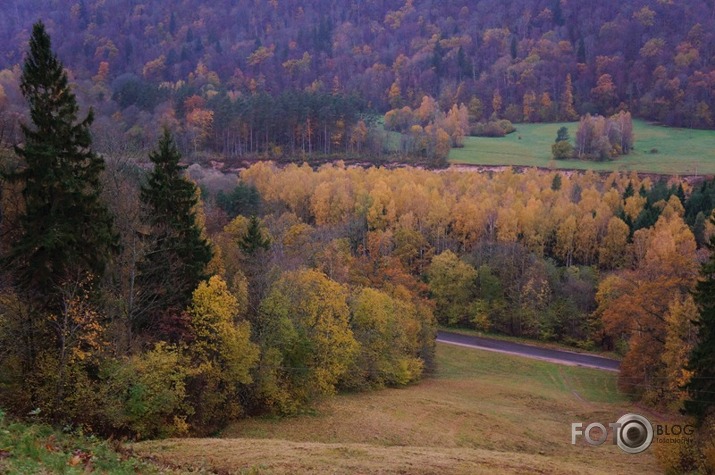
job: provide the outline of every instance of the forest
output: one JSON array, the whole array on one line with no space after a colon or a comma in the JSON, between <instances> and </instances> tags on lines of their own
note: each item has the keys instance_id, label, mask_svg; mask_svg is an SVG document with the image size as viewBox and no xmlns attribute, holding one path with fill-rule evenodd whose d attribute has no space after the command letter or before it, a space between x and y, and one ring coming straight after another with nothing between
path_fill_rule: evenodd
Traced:
<instances>
[{"instance_id":1,"label":"forest","mask_svg":"<svg viewBox=\"0 0 715 475\"><path fill-rule=\"evenodd\" d=\"M497 118L514 122L573 120L584 114L609 116L621 110L671 126L713 128L713 6L702 0L691 2L654 0L635 2L560 0L451 2L363 0L348 2L317 0L298 2L226 0L206 4L188 0L166 4L153 0L77 1L69 8L55 8L54 2L7 0L0 18L0 108L6 130L24 113L18 87L21 63L31 24L40 16L55 39L58 55L69 67L80 103L95 106L97 145L104 150L123 142L148 151L161 134L161 124L169 125L185 155L201 149L219 159L256 153L271 159L305 149L311 154L346 155L362 150L365 133L361 118L372 131L370 117L406 106L417 109L425 96L434 98L445 113L455 106L472 104L477 119ZM385 152L385 137L374 133L367 148L374 157Z\"/></svg>"},{"instance_id":2,"label":"forest","mask_svg":"<svg viewBox=\"0 0 715 475\"><path fill-rule=\"evenodd\" d=\"M450 148L462 146L465 135L505 135L519 122L581 121L573 145L560 129L553 151L555 158L612 159L633 149L632 115L671 125L712 128L711 59L713 8L706 2L663 1L586 3L581 1L477 2L254 2L227 0L206 5L187 0L171 8L158 2L81 0L68 9L51 8L53 3L11 0L0 20L0 179L0 405L8 414L109 437L137 439L215 434L229 422L249 416L309 414L316 403L334 394L413 385L434 371L437 328L460 328L621 355L618 389L646 408L693 417L705 442L714 428L715 355L715 180L531 169L473 173L443 168ZM681 450L673 467L696 467L705 454ZM395 156L399 166L377 167ZM217 170L233 159L229 173ZM47 21L34 23L38 11Z\"/></svg>"}]
</instances>

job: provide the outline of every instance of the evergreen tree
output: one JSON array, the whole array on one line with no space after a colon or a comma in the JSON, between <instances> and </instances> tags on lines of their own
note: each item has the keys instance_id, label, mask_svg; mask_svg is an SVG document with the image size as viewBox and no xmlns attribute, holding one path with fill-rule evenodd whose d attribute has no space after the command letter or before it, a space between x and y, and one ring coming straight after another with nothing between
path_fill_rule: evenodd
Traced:
<instances>
[{"instance_id":1,"label":"evergreen tree","mask_svg":"<svg viewBox=\"0 0 715 475\"><path fill-rule=\"evenodd\" d=\"M555 142L556 143L564 141L569 141L570 139L568 129L566 126L559 128L557 132L557 136Z\"/></svg>"},{"instance_id":2,"label":"evergreen tree","mask_svg":"<svg viewBox=\"0 0 715 475\"><path fill-rule=\"evenodd\" d=\"M562 185L562 179L560 174L556 173L553 178L552 180L551 189L555 191L557 191L561 189Z\"/></svg>"},{"instance_id":3,"label":"evergreen tree","mask_svg":"<svg viewBox=\"0 0 715 475\"><path fill-rule=\"evenodd\" d=\"M81 274L102 275L108 259L117 246L118 239L113 230L112 217L100 198L100 175L104 167L103 159L91 151L90 126L94 118L91 109L84 120L77 122L79 107L68 83L67 75L51 48L51 41L42 23L38 22L33 27L29 51L23 67L21 90L30 107L31 126L22 124L23 146L14 148L21 159L21 167L6 177L22 184L25 209L20 218L20 237L11 247L7 260L13 270L18 286L43 305L51 304L60 286L68 279L80 278Z\"/></svg>"},{"instance_id":4,"label":"evergreen tree","mask_svg":"<svg viewBox=\"0 0 715 475\"><path fill-rule=\"evenodd\" d=\"M629 181L627 186L625 190L624 191L623 198L624 200L630 197L634 196L635 192L634 187L632 181Z\"/></svg>"},{"instance_id":5,"label":"evergreen tree","mask_svg":"<svg viewBox=\"0 0 715 475\"><path fill-rule=\"evenodd\" d=\"M511 57L512 59L516 59L518 54L518 48L517 50L518 45L517 41L516 36L512 36L511 40L510 49Z\"/></svg>"},{"instance_id":6,"label":"evergreen tree","mask_svg":"<svg viewBox=\"0 0 715 475\"><path fill-rule=\"evenodd\" d=\"M147 236L149 240L149 249L140 267L140 284L145 291L152 295L152 307L160 311L183 310L190 300L192 293L201 281L205 279L204 269L212 257L210 245L202 235L202 231L196 220L195 208L198 202L197 187L183 176L184 167L179 164L181 158L169 131L165 129L157 148L149 157L154 166L146 184L141 187L141 200L146 209L148 222L151 228ZM134 324L140 329L146 327L149 322L145 319Z\"/></svg>"},{"instance_id":7,"label":"evergreen tree","mask_svg":"<svg viewBox=\"0 0 715 475\"><path fill-rule=\"evenodd\" d=\"M713 396L715 392L715 235L710 240L708 246L711 252L710 259L701 266L701 279L697 285L694 296L700 310L700 318L698 322L698 341L691 354L687 369L693 372L691 380L686 385L689 395L689 399L685 401L684 407L686 412L697 417L700 422L704 419L715 404Z\"/></svg>"},{"instance_id":8,"label":"evergreen tree","mask_svg":"<svg viewBox=\"0 0 715 475\"><path fill-rule=\"evenodd\" d=\"M260 250L268 250L270 247L270 238L264 237L260 225L260 221L254 214L250 219L246 233L239 241L239 246L243 252L249 255L254 255Z\"/></svg>"},{"instance_id":9,"label":"evergreen tree","mask_svg":"<svg viewBox=\"0 0 715 475\"><path fill-rule=\"evenodd\" d=\"M586 62L586 54L585 43L583 37L580 37L577 44L577 62L580 63L585 64Z\"/></svg>"}]
</instances>

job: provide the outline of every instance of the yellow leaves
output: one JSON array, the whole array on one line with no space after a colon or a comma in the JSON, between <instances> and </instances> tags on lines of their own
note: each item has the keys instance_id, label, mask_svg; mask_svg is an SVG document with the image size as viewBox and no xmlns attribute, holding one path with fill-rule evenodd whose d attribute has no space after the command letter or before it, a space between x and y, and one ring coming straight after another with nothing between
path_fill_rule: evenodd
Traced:
<instances>
[{"instance_id":1,"label":"yellow leaves","mask_svg":"<svg viewBox=\"0 0 715 475\"><path fill-rule=\"evenodd\" d=\"M406 15L414 12L413 0L407 0L404 6L397 11L390 11L385 15L384 24L389 28L393 30L399 29Z\"/></svg>"},{"instance_id":2,"label":"yellow leaves","mask_svg":"<svg viewBox=\"0 0 715 475\"><path fill-rule=\"evenodd\" d=\"M166 68L166 58L163 54L157 58L153 60L146 63L143 68L142 72L144 77L148 79L161 79L162 76Z\"/></svg>"},{"instance_id":3,"label":"yellow leaves","mask_svg":"<svg viewBox=\"0 0 715 475\"><path fill-rule=\"evenodd\" d=\"M207 139L210 133L213 124L214 116L214 111L208 109L196 108L186 114L186 121L190 131L194 132L194 146L197 147Z\"/></svg>"},{"instance_id":4,"label":"yellow leaves","mask_svg":"<svg viewBox=\"0 0 715 475\"><path fill-rule=\"evenodd\" d=\"M461 261L452 251L446 251L434 257L428 271L430 290L436 301L437 305L436 314L440 322L452 324L465 323L469 321L471 316L471 311L470 307L477 276L477 271L470 265Z\"/></svg>"},{"instance_id":5,"label":"yellow leaves","mask_svg":"<svg viewBox=\"0 0 715 475\"><path fill-rule=\"evenodd\" d=\"M538 255L543 255L546 238L547 230L549 226L549 216L543 212L544 208L543 203L532 196L528 201L525 207L521 208L518 213L518 220L522 235L522 241L527 248Z\"/></svg>"},{"instance_id":6,"label":"yellow leaves","mask_svg":"<svg viewBox=\"0 0 715 475\"><path fill-rule=\"evenodd\" d=\"M484 43L490 46L498 49L502 49L506 47L506 43L509 38L511 33L508 28L492 28L484 31L482 40L483 39Z\"/></svg>"},{"instance_id":7,"label":"yellow leaves","mask_svg":"<svg viewBox=\"0 0 715 475\"><path fill-rule=\"evenodd\" d=\"M234 317L238 312L238 305L235 297L231 295L225 282L219 276L212 276L208 282L201 282L194 292L190 311L193 317L198 320L205 320L219 323L232 322Z\"/></svg>"},{"instance_id":8,"label":"yellow leaves","mask_svg":"<svg viewBox=\"0 0 715 475\"><path fill-rule=\"evenodd\" d=\"M236 322L239 313L238 300L230 292L226 283L219 276L213 276L206 282L202 282L194 292L189 312L191 316L191 325L195 338L189 349L201 371L208 371L215 364L222 370L224 378L233 384L241 383L246 384L251 382L250 370L258 359L258 348L250 340L251 329L248 322Z\"/></svg>"},{"instance_id":9,"label":"yellow leaves","mask_svg":"<svg viewBox=\"0 0 715 475\"><path fill-rule=\"evenodd\" d=\"M556 253L564 262L566 266L572 266L574 254L576 248L577 224L575 216L570 215L558 227L556 235Z\"/></svg>"},{"instance_id":10,"label":"yellow leaves","mask_svg":"<svg viewBox=\"0 0 715 475\"><path fill-rule=\"evenodd\" d=\"M461 242L468 246L473 245L484 234L487 216L485 211L479 205L479 203L469 199L461 199L455 206L453 210L454 222L453 221L454 230L457 234Z\"/></svg>"},{"instance_id":11,"label":"yellow leaves","mask_svg":"<svg viewBox=\"0 0 715 475\"><path fill-rule=\"evenodd\" d=\"M684 42L680 43L676 49L677 52L674 59L675 64L680 67L684 68L689 66L700 58L700 54L698 49L694 47L690 42Z\"/></svg>"},{"instance_id":12,"label":"yellow leaves","mask_svg":"<svg viewBox=\"0 0 715 475\"><path fill-rule=\"evenodd\" d=\"M669 217L661 216L651 232L643 264L643 268L652 275L667 275L676 276L681 279L684 286L688 286L694 283L698 269L698 263L696 257L696 244L693 234L678 214Z\"/></svg>"},{"instance_id":13,"label":"yellow leaves","mask_svg":"<svg viewBox=\"0 0 715 475\"><path fill-rule=\"evenodd\" d=\"M452 147L462 147L464 138L469 132L469 113L467 108L464 104L456 105L455 103L449 111L443 121L438 119L435 123L443 128L450 138Z\"/></svg>"},{"instance_id":14,"label":"yellow leaves","mask_svg":"<svg viewBox=\"0 0 715 475\"><path fill-rule=\"evenodd\" d=\"M653 26L655 22L656 13L652 10L646 5L639 10L633 13L633 18L639 22L642 26L648 27Z\"/></svg>"},{"instance_id":15,"label":"yellow leaves","mask_svg":"<svg viewBox=\"0 0 715 475\"><path fill-rule=\"evenodd\" d=\"M640 50L640 55L645 58L650 58L655 57L661 54L665 46L665 41L661 38L653 38L648 40Z\"/></svg>"},{"instance_id":16,"label":"yellow leaves","mask_svg":"<svg viewBox=\"0 0 715 475\"><path fill-rule=\"evenodd\" d=\"M665 317L667 328L667 332L662 359L666 366L666 373L670 389L676 392L691 379L692 372L684 369L688 361L691 352L697 339L697 331L695 325L699 318L699 312L692 295L687 295L682 301L676 300L672 302Z\"/></svg>"},{"instance_id":17,"label":"yellow leaves","mask_svg":"<svg viewBox=\"0 0 715 475\"><path fill-rule=\"evenodd\" d=\"M516 242L518 235L518 218L517 211L510 207L501 207L498 211L496 222L497 234L497 239L501 242Z\"/></svg>"},{"instance_id":18,"label":"yellow leaves","mask_svg":"<svg viewBox=\"0 0 715 475\"><path fill-rule=\"evenodd\" d=\"M498 116L502 108L503 100L502 102L502 97L499 90L495 89L493 94L492 101L492 107L493 113L495 117Z\"/></svg>"},{"instance_id":19,"label":"yellow leaves","mask_svg":"<svg viewBox=\"0 0 715 475\"><path fill-rule=\"evenodd\" d=\"M270 45L269 47L261 46L256 49L252 54L248 56L247 60L249 65L254 66L260 65L260 64L274 56L275 45Z\"/></svg>"},{"instance_id":20,"label":"yellow leaves","mask_svg":"<svg viewBox=\"0 0 715 475\"><path fill-rule=\"evenodd\" d=\"M573 90L572 79L569 73L566 78L564 92L561 99L561 107L563 116L568 120L574 120L578 119L578 114L575 109L574 104Z\"/></svg>"},{"instance_id":21,"label":"yellow leaves","mask_svg":"<svg viewBox=\"0 0 715 475\"><path fill-rule=\"evenodd\" d=\"M602 267L614 269L622 266L625 262L625 258L626 246L628 241L629 231L629 226L619 218L615 217L611 217L609 221L606 234L602 241L602 245L599 249L599 263Z\"/></svg>"},{"instance_id":22,"label":"yellow leaves","mask_svg":"<svg viewBox=\"0 0 715 475\"><path fill-rule=\"evenodd\" d=\"M397 81L392 83L392 84L388 92L388 101L394 110L402 105L402 101L401 90Z\"/></svg>"},{"instance_id":23,"label":"yellow leaves","mask_svg":"<svg viewBox=\"0 0 715 475\"><path fill-rule=\"evenodd\" d=\"M349 216L353 208L354 198L352 195L351 182L344 177L336 177L336 180L325 181L319 184L315 189L310 199L312 212L318 226L329 225L334 225L345 221Z\"/></svg>"},{"instance_id":24,"label":"yellow leaves","mask_svg":"<svg viewBox=\"0 0 715 475\"><path fill-rule=\"evenodd\" d=\"M103 338L104 334L104 328L101 324L101 317L92 304L90 297L91 280L88 278L82 281L68 283L63 286L61 311L56 314L49 315L48 320L55 331L60 342L63 354L59 357L65 363L72 363L85 360L92 356L96 356L101 350L104 344Z\"/></svg>"},{"instance_id":25,"label":"yellow leaves","mask_svg":"<svg viewBox=\"0 0 715 475\"><path fill-rule=\"evenodd\" d=\"M420 123L424 125L434 120L436 114L439 109L439 106L435 99L428 95L423 96L423 97L419 108L415 110L415 114Z\"/></svg>"},{"instance_id":26,"label":"yellow leaves","mask_svg":"<svg viewBox=\"0 0 715 475\"><path fill-rule=\"evenodd\" d=\"M626 198L624 206L624 210L627 216L633 221L636 219L641 212L647 200L646 197L641 196L638 194Z\"/></svg>"},{"instance_id":27,"label":"yellow leaves","mask_svg":"<svg viewBox=\"0 0 715 475\"><path fill-rule=\"evenodd\" d=\"M420 335L422 327L416 308L413 304L375 289L365 288L356 292L350 301L351 325L355 335L360 344L360 353L356 361L355 373L347 377L347 384L359 386L365 383L364 378L376 384L404 385L419 378L423 367L422 361L416 357L421 347Z\"/></svg>"},{"instance_id":28,"label":"yellow leaves","mask_svg":"<svg viewBox=\"0 0 715 475\"><path fill-rule=\"evenodd\" d=\"M534 91L530 90L525 93L523 97L523 121L529 121L533 120L535 111L536 96Z\"/></svg>"},{"instance_id":29,"label":"yellow leaves","mask_svg":"<svg viewBox=\"0 0 715 475\"><path fill-rule=\"evenodd\" d=\"M306 50L300 59L294 59L285 61L282 65L285 68L289 75L295 75L299 73L303 73L309 70L312 61L312 57Z\"/></svg>"},{"instance_id":30,"label":"yellow leaves","mask_svg":"<svg viewBox=\"0 0 715 475\"><path fill-rule=\"evenodd\" d=\"M385 229L390 224L394 223L396 218L396 206L391 191L383 181L379 181L370 193L370 206L367 213L367 221L370 229Z\"/></svg>"},{"instance_id":31,"label":"yellow leaves","mask_svg":"<svg viewBox=\"0 0 715 475\"><path fill-rule=\"evenodd\" d=\"M287 380L283 389L290 387L293 398L299 401L306 399L313 395L328 395L335 392L335 385L347 370L358 348L357 344L349 327L349 312L347 304L347 291L343 286L329 279L325 274L312 270L301 270L285 273L274 285L261 306L261 318L264 323L264 351L274 348L279 351L276 355L301 370L299 374L293 368L275 369L276 377Z\"/></svg>"}]
</instances>

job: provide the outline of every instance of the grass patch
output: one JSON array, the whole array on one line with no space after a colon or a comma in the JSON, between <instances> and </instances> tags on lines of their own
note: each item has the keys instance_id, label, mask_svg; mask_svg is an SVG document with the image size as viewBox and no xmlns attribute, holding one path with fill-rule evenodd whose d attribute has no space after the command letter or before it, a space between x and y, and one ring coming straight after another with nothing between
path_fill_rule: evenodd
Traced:
<instances>
[{"instance_id":1,"label":"grass patch","mask_svg":"<svg viewBox=\"0 0 715 475\"><path fill-rule=\"evenodd\" d=\"M96 438L69 434L56 430L46 425L18 423L7 421L0 410L0 473L17 474L84 474L91 473L132 474L176 473L162 470L152 464L119 453L107 442Z\"/></svg>"},{"instance_id":2,"label":"grass patch","mask_svg":"<svg viewBox=\"0 0 715 475\"><path fill-rule=\"evenodd\" d=\"M659 471L651 451L635 456L625 454L611 444L595 447L570 443L571 422L614 421L626 412L639 412L616 389L616 374L587 368L565 366L496 353L442 344L437 345L438 372L435 376L411 387L337 396L318 404L317 415L283 419L253 418L237 422L228 428L219 439L189 439L135 444L135 450L171 460L193 461L215 469L236 472L260 469L261 473L504 473L655 473Z\"/></svg>"},{"instance_id":3,"label":"grass patch","mask_svg":"<svg viewBox=\"0 0 715 475\"><path fill-rule=\"evenodd\" d=\"M551 149L558 129L563 126L568 128L572 143L579 123L517 124L517 132L501 138L467 137L463 148L450 150L449 161L456 164L486 165L531 166L602 171L633 171L671 175L715 174L715 131L665 127L651 124L641 120L634 120L635 150L630 154L612 161L600 162L573 160L552 160Z\"/></svg>"}]
</instances>

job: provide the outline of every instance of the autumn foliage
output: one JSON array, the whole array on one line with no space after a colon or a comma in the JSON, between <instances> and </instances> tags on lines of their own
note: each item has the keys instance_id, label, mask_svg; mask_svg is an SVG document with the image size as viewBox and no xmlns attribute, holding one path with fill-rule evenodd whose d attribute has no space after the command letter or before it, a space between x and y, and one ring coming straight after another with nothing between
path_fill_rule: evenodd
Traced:
<instances>
[{"instance_id":1,"label":"autumn foliage","mask_svg":"<svg viewBox=\"0 0 715 475\"><path fill-rule=\"evenodd\" d=\"M36 157L54 166L29 169L39 174L58 168L55 179L65 179L75 187L63 188L50 177L35 182L33 173L4 174L0 251L20 258L4 260L0 282L0 404L19 415L32 414L85 430L135 438L216 432L229 420L249 414L297 414L341 390L362 390L415 383L433 368L436 323L619 352L624 355L619 383L624 392L649 403L677 408L688 397L682 388L693 381L687 353L697 345L694 328L699 305L690 295L697 282L698 260L708 255L701 245L711 238L715 185L627 174L565 173L535 170L470 173L412 168L350 167L339 161L318 166L258 162L220 180L225 194L201 193L187 175L169 129L162 135L149 172L121 153L108 160L91 152L87 120L74 127L77 106L59 66L54 64L69 114L41 134L25 127L22 132L32 138L6 166L31 165ZM380 145L351 98L339 91L349 76L334 73L328 83L311 75L311 65L335 54L365 63L369 91L376 104L391 102L384 125L402 134L402 147L442 160L482 118L496 125L512 116L532 120L573 118L575 94L610 113L619 108L622 57L598 57L597 83L588 67L559 68L561 56L585 65L587 43L515 38L507 28L486 28L477 47L464 36L435 36L422 44L418 59L398 56L393 67L374 63L370 44L346 45L356 26L324 22L294 43L312 42L316 54L254 42L236 48L246 59L245 70L232 70L229 88L222 88L222 77L202 62L189 72L188 87L178 81L156 89L134 77L118 81L115 100L137 113L157 107L168 97L181 98L175 110L162 109L169 128L189 127L181 132L195 150L210 143L234 152L297 157L315 152L330 157L335 150L359 151L369 143ZM609 119L586 118L575 149L602 157L630 150L629 113L620 112ZM86 168L70 173L53 152L53 141L68 139L55 129L76 131L81 141L64 148L80 152L95 173L77 185ZM489 64L506 80L517 77L529 84L524 102L515 84L490 89L487 96L443 79L453 74L474 84L489 80L491 74L476 75ZM416 24L417 8L409 2L379 18L383 35L404 34ZM184 60L157 55L142 67L144 79L171 78ZM538 31L568 22L573 12L559 3L533 17ZM276 64L305 90L276 96L266 93ZM704 36L695 28L690 45L680 45L675 61L682 74L698 62L697 44ZM169 21L165 36L204 47L205 26L198 22L196 33ZM535 68L558 70L565 83L549 83L555 98L540 82ZM76 198L90 211L63 218L62 204ZM27 285L33 269L46 272L57 251L61 260L42 276L45 286ZM634 17L644 30L656 24L657 12L640 11ZM76 250L92 250L93 237L104 243L91 263L79 258ZM34 198L59 190L66 200L57 208ZM72 8L73 22L98 22L97 14ZM95 54L105 63L118 55L109 40ZM621 23L608 23L603 38L605 50ZM645 56L659 63L661 44L650 44ZM111 63L95 76L99 89L112 71ZM57 226L42 227L45 207ZM662 70L663 87L679 89ZM270 107L285 112L276 123ZM216 36L209 47L224 47ZM98 230L88 223L98 215Z\"/></svg>"}]
</instances>

